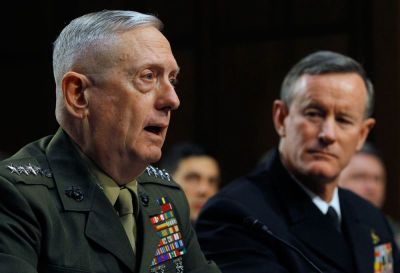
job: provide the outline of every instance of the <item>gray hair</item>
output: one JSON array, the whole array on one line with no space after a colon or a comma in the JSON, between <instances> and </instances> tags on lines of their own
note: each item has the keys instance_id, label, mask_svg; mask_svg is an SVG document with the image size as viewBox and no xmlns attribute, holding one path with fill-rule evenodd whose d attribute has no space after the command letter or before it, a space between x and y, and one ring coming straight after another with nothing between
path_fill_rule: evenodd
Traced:
<instances>
[{"instance_id":1,"label":"gray hair","mask_svg":"<svg viewBox=\"0 0 400 273\"><path fill-rule=\"evenodd\" d=\"M306 75L319 75L331 73L357 73L363 80L367 90L367 96L364 117L370 117L373 111L374 97L374 89L372 83L368 78L365 71L361 65L351 58L341 54L329 51L318 51L307 56L302 59L296 64L292 68L285 77L281 87L281 99L288 108L295 97L294 90L294 85L301 76Z\"/></svg>"},{"instance_id":2,"label":"gray hair","mask_svg":"<svg viewBox=\"0 0 400 273\"><path fill-rule=\"evenodd\" d=\"M55 81L58 89L64 74L71 70L76 63L85 56L86 52L92 46L101 44L101 42L112 40L113 36L119 33L128 31L141 26L152 26L161 31L163 24L159 19L152 15L143 14L135 11L113 10L105 10L98 12L90 13L77 18L71 21L62 31L54 43L53 58L53 68Z\"/></svg>"}]
</instances>

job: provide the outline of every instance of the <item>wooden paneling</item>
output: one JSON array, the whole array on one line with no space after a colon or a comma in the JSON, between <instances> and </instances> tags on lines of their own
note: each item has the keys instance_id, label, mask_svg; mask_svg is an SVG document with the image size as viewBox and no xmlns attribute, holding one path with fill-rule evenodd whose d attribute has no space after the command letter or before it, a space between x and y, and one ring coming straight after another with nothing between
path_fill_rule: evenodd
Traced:
<instances>
[{"instance_id":1,"label":"wooden paneling","mask_svg":"<svg viewBox=\"0 0 400 273\"><path fill-rule=\"evenodd\" d=\"M4 51L0 63L0 72L2 76L2 106L0 110L3 128L0 140L0 149L11 153L26 143L44 135L53 133L57 126L54 117L54 85L52 77L51 60L52 43L64 25L74 18L88 12L105 9L131 9L158 15L165 22L165 33L170 41L181 69L180 82L177 88L182 104L180 109L174 115L166 146L182 141L192 140L203 144L216 154L223 168L225 183L251 169L267 149L276 145L278 140L273 128L271 117L271 106L274 99L278 97L281 81L292 65L305 55L317 50L333 50L349 55L364 64L376 87L377 95L376 116L378 123L370 138L383 151L388 163L389 189L386 211L399 218L398 201L400 193L400 168L396 167L400 159L400 127L396 123L400 118L399 106L400 102L399 51L400 46L399 35L400 18L398 1L348 0L270 0L241 2L222 0L186 1L142 0L95 1L73 0L67 2L48 0L23 4L17 1L11 11L18 16L11 21L2 17Z\"/></svg>"},{"instance_id":2,"label":"wooden paneling","mask_svg":"<svg viewBox=\"0 0 400 273\"><path fill-rule=\"evenodd\" d=\"M374 13L372 34L373 32L373 66L371 66L376 93L375 115L377 120L376 126L374 130L374 139L377 145L382 151L388 171L387 195L386 199L385 210L393 216L400 220L400 166L400 128L399 124L400 116L400 51L400 7L398 1L374 1L373 7Z\"/></svg>"}]
</instances>

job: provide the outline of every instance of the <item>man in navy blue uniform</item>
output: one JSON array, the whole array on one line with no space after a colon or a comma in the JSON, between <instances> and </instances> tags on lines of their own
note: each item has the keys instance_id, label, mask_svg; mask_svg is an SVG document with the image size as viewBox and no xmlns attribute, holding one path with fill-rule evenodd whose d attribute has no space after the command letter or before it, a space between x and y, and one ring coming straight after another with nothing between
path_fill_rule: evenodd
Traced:
<instances>
[{"instance_id":1,"label":"man in navy blue uniform","mask_svg":"<svg viewBox=\"0 0 400 273\"><path fill-rule=\"evenodd\" d=\"M375 122L371 117L373 102L373 87L360 64L346 56L332 52L320 51L307 56L294 66L287 75L282 85L280 99L273 103L273 120L280 140L278 149L271 152L267 160L253 172L235 181L226 187L206 204L197 223L197 230L201 246L207 257L215 260L224 273L299 272L342 272L355 273L400 272L398 251L393 240L393 235L383 214L372 205L349 191L338 188L338 176L355 152L361 148Z\"/></svg>"}]
</instances>

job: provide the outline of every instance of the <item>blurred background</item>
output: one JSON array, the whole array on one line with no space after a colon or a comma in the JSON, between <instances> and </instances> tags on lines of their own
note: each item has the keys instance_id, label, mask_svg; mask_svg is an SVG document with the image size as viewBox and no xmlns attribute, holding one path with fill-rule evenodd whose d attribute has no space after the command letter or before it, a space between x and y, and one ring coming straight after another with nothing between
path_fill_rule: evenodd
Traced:
<instances>
[{"instance_id":1,"label":"blurred background","mask_svg":"<svg viewBox=\"0 0 400 273\"><path fill-rule=\"evenodd\" d=\"M378 121L369 139L382 151L388 170L387 198L384 211L400 221L400 123L400 0L275 0L253 1L209 0L145 1L126 0L68 1L16 1L3 8L0 20L2 29L1 88L1 118L0 149L3 153L12 154L25 144L43 136L54 133L58 127L54 117L54 86L51 62L52 44L63 27L72 19L88 12L106 9L129 9L157 15L165 24L164 33L170 41L176 58L181 68L177 91L182 103L180 109L174 113L165 148L182 141L193 141L201 144L214 154L221 164L223 185L253 168L265 152L277 144L278 139L273 127L271 115L271 106L274 99L278 98L281 81L292 65L305 55L317 50L333 50L350 56L362 63L375 86L377 96L374 116Z\"/></svg>"}]
</instances>

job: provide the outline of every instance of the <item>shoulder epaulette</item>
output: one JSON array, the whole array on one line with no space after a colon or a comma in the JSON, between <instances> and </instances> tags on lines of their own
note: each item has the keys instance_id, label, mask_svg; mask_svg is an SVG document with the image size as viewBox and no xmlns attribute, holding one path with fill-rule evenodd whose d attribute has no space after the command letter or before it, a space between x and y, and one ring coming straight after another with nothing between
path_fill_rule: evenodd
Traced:
<instances>
[{"instance_id":1,"label":"shoulder epaulette","mask_svg":"<svg viewBox=\"0 0 400 273\"><path fill-rule=\"evenodd\" d=\"M150 165L146 167L146 171L149 176L153 176L157 178L160 178L164 180L171 181L170 175L166 170L162 170L156 167Z\"/></svg>"}]
</instances>

